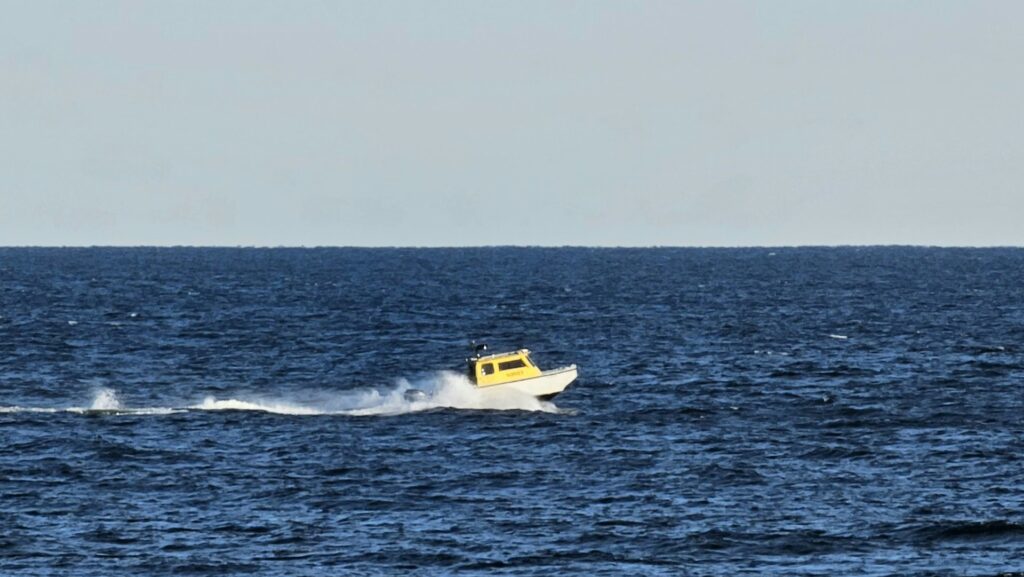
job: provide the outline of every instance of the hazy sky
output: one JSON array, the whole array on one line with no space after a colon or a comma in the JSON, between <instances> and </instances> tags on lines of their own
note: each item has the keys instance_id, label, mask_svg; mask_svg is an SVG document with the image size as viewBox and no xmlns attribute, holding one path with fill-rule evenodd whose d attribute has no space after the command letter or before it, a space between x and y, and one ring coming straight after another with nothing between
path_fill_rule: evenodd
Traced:
<instances>
[{"instance_id":1,"label":"hazy sky","mask_svg":"<svg viewBox=\"0 0 1024 577\"><path fill-rule=\"evenodd\" d=\"M0 1L0 245L720 245L873 244L1024 245L1024 2L937 1L582 2L180 1Z\"/></svg>"}]
</instances>

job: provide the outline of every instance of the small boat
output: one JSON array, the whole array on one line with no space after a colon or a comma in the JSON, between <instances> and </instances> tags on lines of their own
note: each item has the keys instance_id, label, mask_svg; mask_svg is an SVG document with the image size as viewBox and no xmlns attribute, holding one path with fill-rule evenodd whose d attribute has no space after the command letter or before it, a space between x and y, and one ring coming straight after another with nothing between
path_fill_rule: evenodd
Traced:
<instances>
[{"instance_id":1,"label":"small boat","mask_svg":"<svg viewBox=\"0 0 1024 577\"><path fill-rule=\"evenodd\" d=\"M551 399L566 389L578 376L576 364L544 371L540 369L532 360L528 349L519 349L515 351L491 354L487 352L487 346L482 344L476 347L475 355L467 359L467 370L469 379L478 389L492 391L513 389L546 400Z\"/></svg>"}]
</instances>

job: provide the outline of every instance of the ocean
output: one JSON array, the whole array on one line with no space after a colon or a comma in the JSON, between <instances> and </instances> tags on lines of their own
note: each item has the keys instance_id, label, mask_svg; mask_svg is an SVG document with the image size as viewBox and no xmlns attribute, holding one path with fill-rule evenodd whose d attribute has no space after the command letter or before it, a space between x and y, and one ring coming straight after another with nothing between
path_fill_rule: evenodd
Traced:
<instances>
[{"instance_id":1,"label":"ocean","mask_svg":"<svg viewBox=\"0 0 1024 577\"><path fill-rule=\"evenodd\" d=\"M390 575L995 576L1024 574L1024 250L899 247L697 249L496 248L455 249L0 248L0 575ZM577 363L581 378L553 401L482 397L463 376L473 339L496 350L529 347L542 368ZM427 392L425 400L406 400L410 387Z\"/></svg>"}]
</instances>

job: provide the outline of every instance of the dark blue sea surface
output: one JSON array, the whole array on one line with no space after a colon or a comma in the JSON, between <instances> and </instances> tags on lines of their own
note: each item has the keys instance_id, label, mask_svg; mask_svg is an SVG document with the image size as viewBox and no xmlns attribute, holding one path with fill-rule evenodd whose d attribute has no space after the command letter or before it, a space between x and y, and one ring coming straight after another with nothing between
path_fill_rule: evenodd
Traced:
<instances>
[{"instance_id":1,"label":"dark blue sea surface","mask_svg":"<svg viewBox=\"0 0 1024 577\"><path fill-rule=\"evenodd\" d=\"M191 248L0 249L0 574L5 575L829 575L992 576L1024 572L1024 249L881 248L762 249L225 249ZM482 398L461 375L472 338L499 348L530 347L542 367L578 363L581 379L550 404L527 398ZM426 400L406 401L408 387L428 392Z\"/></svg>"}]
</instances>

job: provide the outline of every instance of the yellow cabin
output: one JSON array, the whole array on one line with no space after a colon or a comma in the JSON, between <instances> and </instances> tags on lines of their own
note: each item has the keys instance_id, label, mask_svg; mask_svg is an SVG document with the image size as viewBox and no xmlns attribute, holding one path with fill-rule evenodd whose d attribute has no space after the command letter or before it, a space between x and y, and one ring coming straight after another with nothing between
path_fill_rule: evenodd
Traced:
<instances>
[{"instance_id":1,"label":"yellow cabin","mask_svg":"<svg viewBox=\"0 0 1024 577\"><path fill-rule=\"evenodd\" d=\"M479 387L485 387L542 376L542 371L535 365L530 357L530 351L526 349L522 349L512 352L500 353L483 356L477 356L467 359L469 378Z\"/></svg>"}]
</instances>

